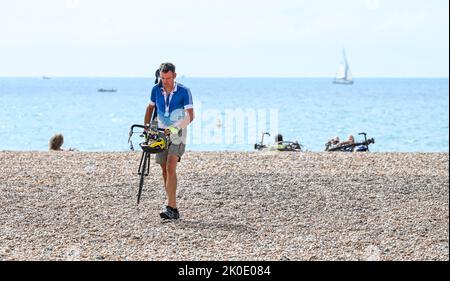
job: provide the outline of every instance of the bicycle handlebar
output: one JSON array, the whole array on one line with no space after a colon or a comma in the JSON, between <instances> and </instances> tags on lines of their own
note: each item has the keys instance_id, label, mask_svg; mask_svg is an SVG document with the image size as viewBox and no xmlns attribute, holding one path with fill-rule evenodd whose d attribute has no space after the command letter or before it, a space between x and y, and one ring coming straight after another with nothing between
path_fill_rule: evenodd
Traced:
<instances>
[{"instance_id":1,"label":"bicycle handlebar","mask_svg":"<svg viewBox=\"0 0 450 281\"><path fill-rule=\"evenodd\" d=\"M152 127L147 125L133 124L130 128L131 133L135 127L146 129L150 129ZM163 128L157 128L158 131L164 132L165 129Z\"/></svg>"},{"instance_id":2,"label":"bicycle handlebar","mask_svg":"<svg viewBox=\"0 0 450 281\"><path fill-rule=\"evenodd\" d=\"M130 128L129 134L128 143L130 143L130 148L133 152L134 150L134 148L132 143L131 138L134 132L133 130L136 126L138 128L149 129L152 127L150 126L137 124L133 124ZM157 131L163 132L166 130L163 128L157 128Z\"/></svg>"}]
</instances>

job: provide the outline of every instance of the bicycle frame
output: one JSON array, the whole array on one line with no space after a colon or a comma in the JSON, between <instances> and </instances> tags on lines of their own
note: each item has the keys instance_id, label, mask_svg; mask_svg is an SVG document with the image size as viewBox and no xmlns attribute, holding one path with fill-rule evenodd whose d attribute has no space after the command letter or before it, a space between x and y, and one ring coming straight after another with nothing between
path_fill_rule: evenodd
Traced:
<instances>
[{"instance_id":1,"label":"bicycle frame","mask_svg":"<svg viewBox=\"0 0 450 281\"><path fill-rule=\"evenodd\" d=\"M137 204L141 203L140 202L141 195L144 181L144 177L148 176L150 171L151 154L156 154L146 150L143 149L138 170L138 175L140 176L140 180L138 192L137 197ZM138 132L133 132L134 128L140 128L144 129L142 133L141 132L141 136L145 137L145 139L148 139L148 134L152 131L149 131L150 127L150 126L141 125L137 124L135 124L130 127L129 137L128 141L130 144L130 149L134 152L134 148L131 139L132 135ZM164 128L156 128L156 130L160 132L164 132ZM142 145L143 143L139 144Z\"/></svg>"}]
</instances>

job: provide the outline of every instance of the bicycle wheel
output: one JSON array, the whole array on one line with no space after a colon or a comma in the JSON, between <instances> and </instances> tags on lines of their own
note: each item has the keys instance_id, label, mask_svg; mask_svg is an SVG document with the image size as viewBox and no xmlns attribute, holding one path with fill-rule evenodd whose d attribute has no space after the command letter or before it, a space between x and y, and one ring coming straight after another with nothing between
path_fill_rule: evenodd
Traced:
<instances>
[{"instance_id":1,"label":"bicycle wheel","mask_svg":"<svg viewBox=\"0 0 450 281\"><path fill-rule=\"evenodd\" d=\"M137 204L139 204L144 181L146 166L147 168L147 156L145 153L143 156L143 162L141 166L140 173L140 180L138 193L137 198Z\"/></svg>"}]
</instances>

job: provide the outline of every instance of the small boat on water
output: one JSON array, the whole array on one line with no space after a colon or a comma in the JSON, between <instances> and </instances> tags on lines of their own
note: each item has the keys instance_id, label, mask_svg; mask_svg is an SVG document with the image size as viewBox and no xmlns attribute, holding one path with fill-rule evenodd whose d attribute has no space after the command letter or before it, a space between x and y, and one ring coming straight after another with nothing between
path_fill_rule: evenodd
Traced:
<instances>
[{"instance_id":1,"label":"small boat on water","mask_svg":"<svg viewBox=\"0 0 450 281\"><path fill-rule=\"evenodd\" d=\"M117 92L117 89L107 89L102 88L98 89L98 92Z\"/></svg>"},{"instance_id":2,"label":"small boat on water","mask_svg":"<svg viewBox=\"0 0 450 281\"><path fill-rule=\"evenodd\" d=\"M343 57L341 62L336 73L335 78L333 82L335 84L350 85L354 83L352 75L347 59L345 51L345 49L343 49Z\"/></svg>"}]
</instances>

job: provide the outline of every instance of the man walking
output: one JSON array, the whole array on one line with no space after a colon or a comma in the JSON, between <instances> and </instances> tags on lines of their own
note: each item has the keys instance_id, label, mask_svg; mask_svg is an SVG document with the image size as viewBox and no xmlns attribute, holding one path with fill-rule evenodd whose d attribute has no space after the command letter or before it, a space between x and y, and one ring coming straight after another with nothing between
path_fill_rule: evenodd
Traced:
<instances>
[{"instance_id":1,"label":"man walking","mask_svg":"<svg viewBox=\"0 0 450 281\"><path fill-rule=\"evenodd\" d=\"M166 151L156 154L156 163L161 165L165 189L168 200L166 208L160 215L162 219L179 219L179 213L176 202L177 178L176 169L177 165L185 151L186 135L187 126L194 120L194 113L192 96L189 88L175 81L176 78L175 65L171 63L162 63L159 70L160 83L156 84L152 89L150 102L147 108L144 121L144 124L149 124L154 110L156 108L158 127L165 129L165 133L170 139L170 145Z\"/></svg>"}]
</instances>

